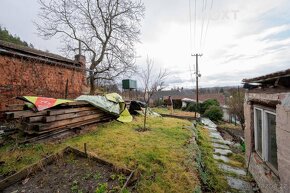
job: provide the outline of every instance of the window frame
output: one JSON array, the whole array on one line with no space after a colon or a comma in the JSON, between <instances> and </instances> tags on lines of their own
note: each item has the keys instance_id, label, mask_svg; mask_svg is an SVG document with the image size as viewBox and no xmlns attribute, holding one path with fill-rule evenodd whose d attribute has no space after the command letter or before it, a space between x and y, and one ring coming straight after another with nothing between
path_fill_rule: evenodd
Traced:
<instances>
[{"instance_id":1,"label":"window frame","mask_svg":"<svg viewBox=\"0 0 290 193\"><path fill-rule=\"evenodd\" d=\"M255 105L254 110L254 128L255 148L256 153L264 160L263 156L264 154L263 152L264 150L265 152L263 143L264 139L263 130L264 126L263 115L263 109L259 107L256 107ZM258 136L257 131L258 133L257 128L257 117L256 110L259 110L261 112L262 128L261 130L262 134L261 133L262 139L261 139L262 141L262 152L259 152L258 149Z\"/></svg>"},{"instance_id":2,"label":"window frame","mask_svg":"<svg viewBox=\"0 0 290 193\"><path fill-rule=\"evenodd\" d=\"M277 115L274 109L271 109L266 107L254 105L254 137L255 151L261 158L272 171L276 174L278 174L278 168L276 169L269 161L269 152L268 143L269 143L268 139L269 131L267 118L267 113L275 116L275 120L277 117ZM262 150L262 156L260 153L257 149L258 145L257 125L257 117L256 110L258 110L261 112L262 126ZM277 142L277 134L276 136L276 144Z\"/></svg>"}]
</instances>

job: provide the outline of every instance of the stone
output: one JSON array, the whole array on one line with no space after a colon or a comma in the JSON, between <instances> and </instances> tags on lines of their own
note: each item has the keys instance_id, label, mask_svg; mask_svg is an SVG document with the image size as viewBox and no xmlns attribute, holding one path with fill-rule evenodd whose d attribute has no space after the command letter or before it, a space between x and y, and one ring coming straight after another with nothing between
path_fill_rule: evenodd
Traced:
<instances>
[{"instance_id":1,"label":"stone","mask_svg":"<svg viewBox=\"0 0 290 193\"><path fill-rule=\"evenodd\" d=\"M216 143L228 145L232 145L232 142L230 141L225 140L221 139L212 139L211 141L214 143Z\"/></svg>"},{"instance_id":2,"label":"stone","mask_svg":"<svg viewBox=\"0 0 290 193\"><path fill-rule=\"evenodd\" d=\"M201 118L201 122L205 125L206 125L210 127L216 127L218 126L209 119L207 118Z\"/></svg>"},{"instance_id":3,"label":"stone","mask_svg":"<svg viewBox=\"0 0 290 193\"><path fill-rule=\"evenodd\" d=\"M213 131L218 132L216 128L208 127L207 128L210 132Z\"/></svg>"},{"instance_id":4,"label":"stone","mask_svg":"<svg viewBox=\"0 0 290 193\"><path fill-rule=\"evenodd\" d=\"M214 148L214 153L216 154L225 155L223 156L228 156L232 154L233 152L231 150L227 150L223 149Z\"/></svg>"},{"instance_id":5,"label":"stone","mask_svg":"<svg viewBox=\"0 0 290 193\"><path fill-rule=\"evenodd\" d=\"M250 183L240 179L232 177L227 176L227 181L230 187L238 190L241 192L250 193L254 192L252 191L252 187Z\"/></svg>"},{"instance_id":6,"label":"stone","mask_svg":"<svg viewBox=\"0 0 290 193\"><path fill-rule=\"evenodd\" d=\"M228 149L230 149L229 146L215 143L212 144L214 148Z\"/></svg>"},{"instance_id":7,"label":"stone","mask_svg":"<svg viewBox=\"0 0 290 193\"><path fill-rule=\"evenodd\" d=\"M218 155L214 154L213 157L215 160L221 160L227 163L231 160L227 157L222 155Z\"/></svg>"},{"instance_id":8,"label":"stone","mask_svg":"<svg viewBox=\"0 0 290 193\"><path fill-rule=\"evenodd\" d=\"M220 139L222 140L223 139L221 135L218 133L210 133L210 136L211 138Z\"/></svg>"},{"instance_id":9,"label":"stone","mask_svg":"<svg viewBox=\"0 0 290 193\"><path fill-rule=\"evenodd\" d=\"M209 133L212 134L216 135L220 135L220 133L216 131L209 130Z\"/></svg>"},{"instance_id":10,"label":"stone","mask_svg":"<svg viewBox=\"0 0 290 193\"><path fill-rule=\"evenodd\" d=\"M246 175L246 171L242 169L233 167L225 164L220 163L219 166L219 168L225 171L235 173L235 174L244 176Z\"/></svg>"}]
</instances>

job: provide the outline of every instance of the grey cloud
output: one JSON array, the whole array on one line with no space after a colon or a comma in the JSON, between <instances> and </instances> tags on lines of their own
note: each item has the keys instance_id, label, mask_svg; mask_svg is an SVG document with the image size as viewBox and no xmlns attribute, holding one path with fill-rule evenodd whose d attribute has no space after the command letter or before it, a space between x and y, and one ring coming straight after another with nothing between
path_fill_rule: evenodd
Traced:
<instances>
[{"instance_id":1,"label":"grey cloud","mask_svg":"<svg viewBox=\"0 0 290 193\"><path fill-rule=\"evenodd\" d=\"M269 64L257 67L256 69L246 71L238 72L227 72L206 76L202 77L201 82L205 85L209 85L214 82L214 85L219 85L223 86L230 85L236 85L241 83L243 79L247 78L251 78L271 73L282 70L285 70L286 68L290 68L290 61L289 59L288 64L282 65L278 63Z\"/></svg>"}]
</instances>

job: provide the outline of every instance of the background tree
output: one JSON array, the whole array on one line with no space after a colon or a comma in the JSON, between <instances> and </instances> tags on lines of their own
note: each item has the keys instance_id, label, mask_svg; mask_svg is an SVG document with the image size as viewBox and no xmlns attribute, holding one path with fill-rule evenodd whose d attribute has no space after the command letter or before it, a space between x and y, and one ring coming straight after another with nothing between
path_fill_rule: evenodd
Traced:
<instances>
[{"instance_id":1,"label":"background tree","mask_svg":"<svg viewBox=\"0 0 290 193\"><path fill-rule=\"evenodd\" d=\"M0 40L6 41L12 43L24 46L33 48L33 46L30 42L29 46L28 43L22 40L16 35L14 35L10 34L8 30L7 29L0 26Z\"/></svg>"},{"instance_id":2,"label":"background tree","mask_svg":"<svg viewBox=\"0 0 290 193\"><path fill-rule=\"evenodd\" d=\"M240 123L243 130L244 130L245 126L244 109L244 90L243 90L239 88L238 89L231 92L231 96L230 96L228 104L229 108L229 113L232 114L237 117Z\"/></svg>"},{"instance_id":3,"label":"background tree","mask_svg":"<svg viewBox=\"0 0 290 193\"><path fill-rule=\"evenodd\" d=\"M90 94L94 94L95 88L95 80L112 80L122 74L131 72L135 70L135 56L134 43L139 41L140 27L140 22L143 17L145 9L142 2L133 0L52 0L48 1L40 0L41 10L40 15L40 22L36 24L38 30L41 35L46 38L50 38L57 35L63 40L65 50L69 52L75 52L80 41L81 49L89 60L89 70Z\"/></svg>"},{"instance_id":4,"label":"background tree","mask_svg":"<svg viewBox=\"0 0 290 193\"><path fill-rule=\"evenodd\" d=\"M144 118L143 131L146 131L148 128L146 126L148 108L150 100L154 94L158 91L160 91L165 88L164 87L165 80L168 75L167 71L166 70L162 70L160 69L158 74L154 74L153 67L154 63L153 60L148 57L147 57L146 61L146 65L145 69L142 69L140 73L140 78L144 88L144 92L143 97L144 101L146 104Z\"/></svg>"}]
</instances>

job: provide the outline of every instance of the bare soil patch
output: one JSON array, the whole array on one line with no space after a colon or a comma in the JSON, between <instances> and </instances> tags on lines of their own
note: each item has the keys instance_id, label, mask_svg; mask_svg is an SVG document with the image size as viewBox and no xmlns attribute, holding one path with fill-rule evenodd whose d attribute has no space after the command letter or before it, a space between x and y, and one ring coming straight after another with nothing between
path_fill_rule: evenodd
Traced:
<instances>
[{"instance_id":1,"label":"bare soil patch","mask_svg":"<svg viewBox=\"0 0 290 193\"><path fill-rule=\"evenodd\" d=\"M43 167L42 171L38 171L26 177L25 179L10 186L3 191L4 193L17 192L45 193L58 192L62 193L71 192L97 192L97 189L100 193L103 192L119 192L123 186L126 181L128 176L122 173L118 173L113 170L112 166L99 163L94 160L83 157L78 156L72 153L67 153L62 156L49 165Z\"/></svg>"}]
</instances>

